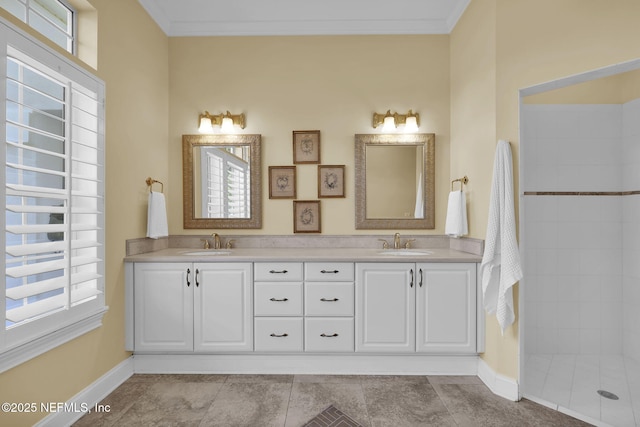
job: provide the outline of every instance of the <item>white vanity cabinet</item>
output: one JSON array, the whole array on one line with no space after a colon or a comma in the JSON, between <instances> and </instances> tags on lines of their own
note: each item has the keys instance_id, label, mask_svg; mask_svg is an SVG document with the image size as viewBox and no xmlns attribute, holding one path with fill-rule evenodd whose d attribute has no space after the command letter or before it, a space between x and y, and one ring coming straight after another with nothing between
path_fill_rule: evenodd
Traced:
<instances>
[{"instance_id":1,"label":"white vanity cabinet","mask_svg":"<svg viewBox=\"0 0 640 427\"><path fill-rule=\"evenodd\" d=\"M303 263L299 262L288 263L268 262L268 263L254 263L254 272L255 282L254 286L255 300L254 316L255 339L255 351L262 352L303 352Z\"/></svg>"},{"instance_id":2,"label":"white vanity cabinet","mask_svg":"<svg viewBox=\"0 0 640 427\"><path fill-rule=\"evenodd\" d=\"M194 350L204 352L220 352L253 351L253 281L251 263L198 263L193 265L196 271L194 297Z\"/></svg>"},{"instance_id":3,"label":"white vanity cabinet","mask_svg":"<svg viewBox=\"0 0 640 427\"><path fill-rule=\"evenodd\" d=\"M337 262L275 263L254 263L255 285L255 350L261 352L288 352L341 353L354 351L354 264Z\"/></svg>"},{"instance_id":4,"label":"white vanity cabinet","mask_svg":"<svg viewBox=\"0 0 640 427\"><path fill-rule=\"evenodd\" d=\"M199 370L221 369L230 371L255 370L253 363L261 363L268 369L281 370L283 356L298 369L306 371L308 362L319 372L331 372L339 366L339 372L363 371L421 371L427 362L433 372L451 372L451 362L456 366L455 372L475 373L477 353L482 351L483 310L478 310L476 262L411 262L395 258L382 261L258 261L244 260L181 262L130 262L125 265L126 301L126 348L149 363L147 369L153 372L160 363L167 371L178 371L194 362Z\"/></svg>"},{"instance_id":5,"label":"white vanity cabinet","mask_svg":"<svg viewBox=\"0 0 640 427\"><path fill-rule=\"evenodd\" d=\"M135 263L134 268L134 351L139 352L229 352L253 350L252 263Z\"/></svg>"},{"instance_id":6,"label":"white vanity cabinet","mask_svg":"<svg viewBox=\"0 0 640 427\"><path fill-rule=\"evenodd\" d=\"M356 302L355 306L356 330L355 352L402 353L415 352L415 311L416 307L415 292L415 263L397 263L356 263Z\"/></svg>"},{"instance_id":7,"label":"white vanity cabinet","mask_svg":"<svg viewBox=\"0 0 640 427\"><path fill-rule=\"evenodd\" d=\"M134 350L140 352L193 351L193 302L194 298L193 263L135 263L134 268Z\"/></svg>"},{"instance_id":8,"label":"white vanity cabinet","mask_svg":"<svg viewBox=\"0 0 640 427\"><path fill-rule=\"evenodd\" d=\"M476 300L476 263L418 263L416 281L416 351L432 353L465 353L472 354L477 353L476 320L477 301Z\"/></svg>"},{"instance_id":9,"label":"white vanity cabinet","mask_svg":"<svg viewBox=\"0 0 640 427\"><path fill-rule=\"evenodd\" d=\"M409 263L396 262L392 263L356 263L356 352L401 353L422 352L455 354L476 353L476 263Z\"/></svg>"},{"instance_id":10,"label":"white vanity cabinet","mask_svg":"<svg viewBox=\"0 0 640 427\"><path fill-rule=\"evenodd\" d=\"M305 317L304 321L305 335L305 352L335 353L354 352L354 263L325 262L309 262L304 264L304 281Z\"/></svg>"}]
</instances>

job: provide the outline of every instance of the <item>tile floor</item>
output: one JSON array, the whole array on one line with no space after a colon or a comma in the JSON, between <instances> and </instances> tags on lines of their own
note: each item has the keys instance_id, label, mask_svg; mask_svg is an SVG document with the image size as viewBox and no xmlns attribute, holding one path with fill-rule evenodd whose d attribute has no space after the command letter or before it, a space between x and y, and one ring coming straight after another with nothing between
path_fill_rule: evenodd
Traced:
<instances>
[{"instance_id":1,"label":"tile floor","mask_svg":"<svg viewBox=\"0 0 640 427\"><path fill-rule=\"evenodd\" d=\"M607 425L618 427L633 427L640 426L640 363L626 357L611 355L568 355L535 354L526 356L522 391L524 396L534 400L551 404L563 411L570 410ZM619 400L609 400L598 395L596 390L606 390L618 396Z\"/></svg>"},{"instance_id":2,"label":"tile floor","mask_svg":"<svg viewBox=\"0 0 640 427\"><path fill-rule=\"evenodd\" d=\"M138 375L133 376L102 401L101 405L110 405L110 412L88 413L73 426L247 426L251 427L284 426L300 426L332 404L364 426L387 427L416 426L561 426L565 427L589 425L561 413L527 400L512 402L495 395L476 377L420 376L333 376L311 375Z\"/></svg>"}]
</instances>

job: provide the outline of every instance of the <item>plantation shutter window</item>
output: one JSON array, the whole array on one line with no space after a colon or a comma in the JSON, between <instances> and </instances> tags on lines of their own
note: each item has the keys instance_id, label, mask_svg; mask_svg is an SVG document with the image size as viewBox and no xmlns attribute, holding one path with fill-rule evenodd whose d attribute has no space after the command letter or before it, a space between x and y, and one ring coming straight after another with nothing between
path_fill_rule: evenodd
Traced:
<instances>
[{"instance_id":1,"label":"plantation shutter window","mask_svg":"<svg viewBox=\"0 0 640 427\"><path fill-rule=\"evenodd\" d=\"M4 164L3 185L5 208L2 217L4 227L1 242L5 252L2 262L5 279L3 300L4 327L0 336L0 354L52 334L59 334L71 325L102 314L106 310L104 299L104 84L74 65L57 58L34 43L9 37L4 47L6 57L3 130L5 137L2 159Z\"/></svg>"},{"instance_id":2,"label":"plantation shutter window","mask_svg":"<svg viewBox=\"0 0 640 427\"><path fill-rule=\"evenodd\" d=\"M207 202L203 204L203 217L208 218L248 218L250 210L250 196L248 150L243 147L227 147L223 148L204 148L201 157L201 169L207 173L202 175L202 198Z\"/></svg>"}]
</instances>

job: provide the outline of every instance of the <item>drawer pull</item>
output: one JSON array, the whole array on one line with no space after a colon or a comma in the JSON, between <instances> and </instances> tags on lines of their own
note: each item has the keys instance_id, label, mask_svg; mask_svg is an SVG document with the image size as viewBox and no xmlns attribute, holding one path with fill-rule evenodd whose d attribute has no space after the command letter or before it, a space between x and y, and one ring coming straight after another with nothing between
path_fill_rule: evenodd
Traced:
<instances>
[{"instance_id":1,"label":"drawer pull","mask_svg":"<svg viewBox=\"0 0 640 427\"><path fill-rule=\"evenodd\" d=\"M273 333L269 335L272 337L287 337L288 335L287 333L281 334L281 335Z\"/></svg>"},{"instance_id":2,"label":"drawer pull","mask_svg":"<svg viewBox=\"0 0 640 427\"><path fill-rule=\"evenodd\" d=\"M321 297L320 301L325 302L336 302L340 300L337 298L330 299L322 298Z\"/></svg>"},{"instance_id":3,"label":"drawer pull","mask_svg":"<svg viewBox=\"0 0 640 427\"><path fill-rule=\"evenodd\" d=\"M329 338L333 337L337 337L340 336L336 333L332 334L333 335L328 335L324 333L323 333L319 336L323 337L327 337Z\"/></svg>"},{"instance_id":4,"label":"drawer pull","mask_svg":"<svg viewBox=\"0 0 640 427\"><path fill-rule=\"evenodd\" d=\"M321 270L321 273L326 274L335 274L339 273L339 270Z\"/></svg>"},{"instance_id":5,"label":"drawer pull","mask_svg":"<svg viewBox=\"0 0 640 427\"><path fill-rule=\"evenodd\" d=\"M270 298L270 301L277 302L284 302L288 301L288 298L276 299L278 298Z\"/></svg>"},{"instance_id":6,"label":"drawer pull","mask_svg":"<svg viewBox=\"0 0 640 427\"><path fill-rule=\"evenodd\" d=\"M279 270L281 271L274 270L270 270L269 273L274 274L285 274L289 272L286 270Z\"/></svg>"}]
</instances>

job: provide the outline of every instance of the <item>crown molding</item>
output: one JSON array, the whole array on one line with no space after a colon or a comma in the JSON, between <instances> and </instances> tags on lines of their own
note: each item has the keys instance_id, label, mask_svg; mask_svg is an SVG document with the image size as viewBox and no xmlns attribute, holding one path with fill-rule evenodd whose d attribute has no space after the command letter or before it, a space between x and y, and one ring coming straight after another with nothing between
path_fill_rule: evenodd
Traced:
<instances>
[{"instance_id":1,"label":"crown molding","mask_svg":"<svg viewBox=\"0 0 640 427\"><path fill-rule=\"evenodd\" d=\"M195 36L281 36L296 35L300 36L309 35L406 35L429 34L449 34L453 29L469 4L471 0L458 0L453 10L447 16L440 18L418 17L412 16L404 18L397 14L391 19L380 19L375 17L350 19L297 19L292 12L284 19L234 19L226 20L214 19L204 19L200 16L193 20L173 20L162 6L162 2L155 0L137 0L166 35L170 37Z\"/></svg>"}]
</instances>

